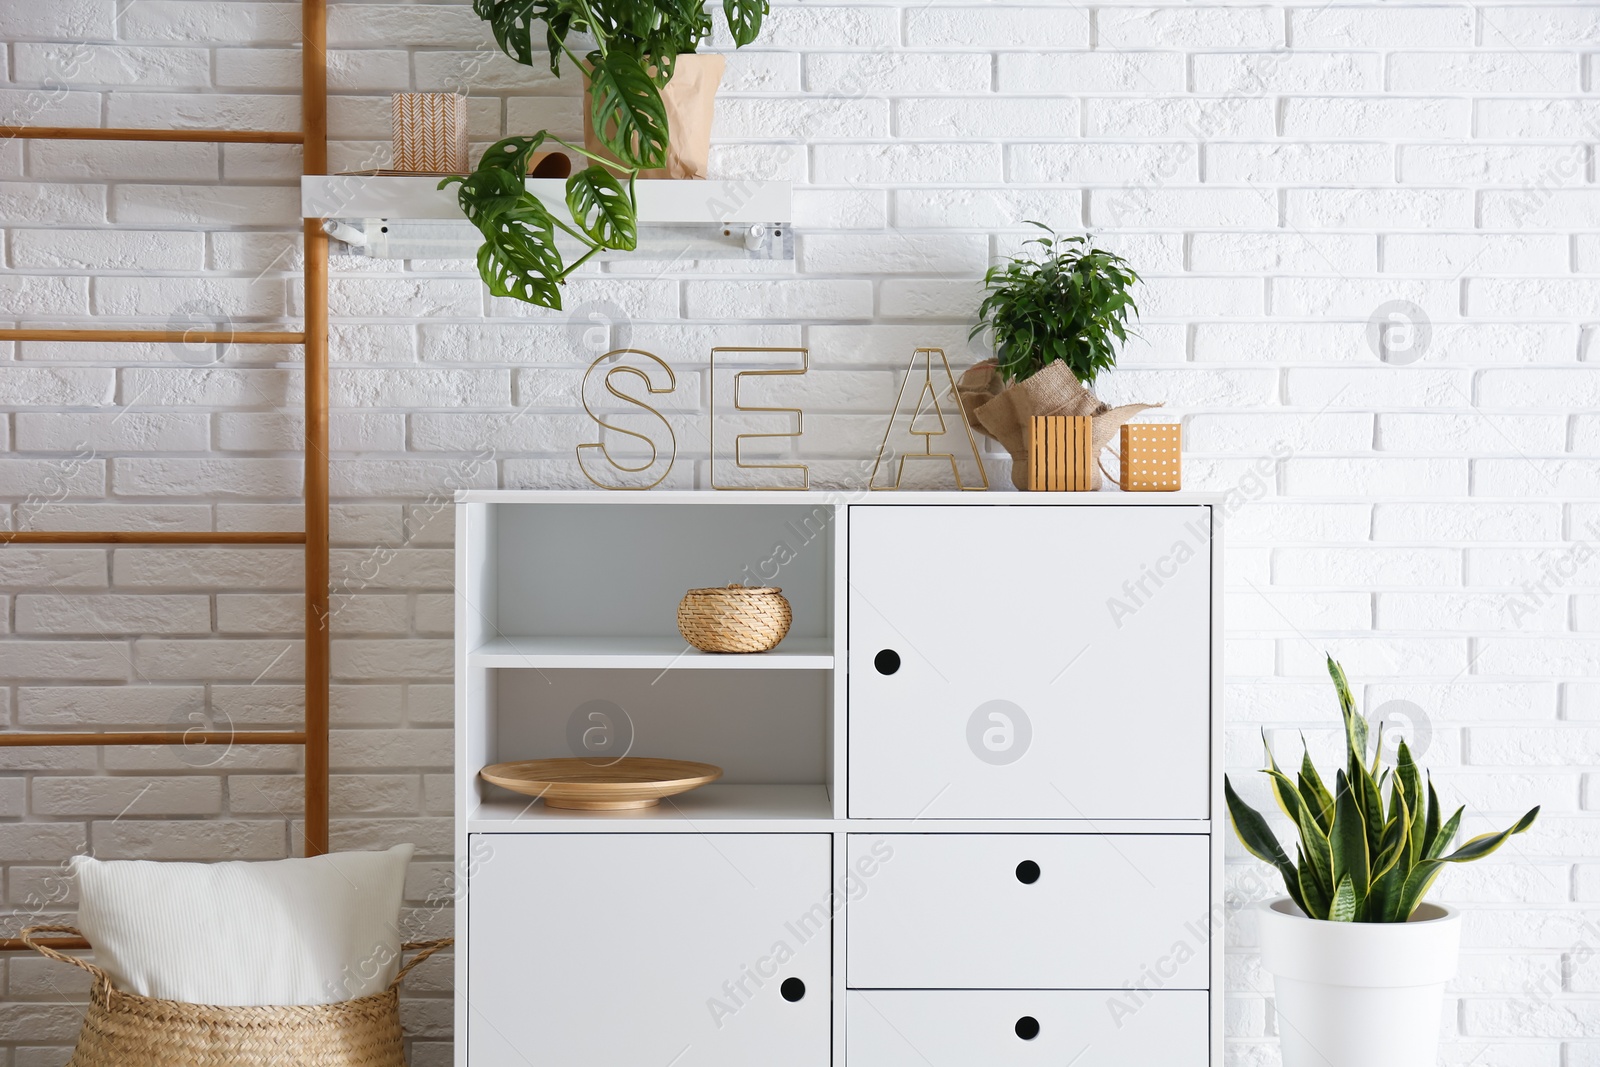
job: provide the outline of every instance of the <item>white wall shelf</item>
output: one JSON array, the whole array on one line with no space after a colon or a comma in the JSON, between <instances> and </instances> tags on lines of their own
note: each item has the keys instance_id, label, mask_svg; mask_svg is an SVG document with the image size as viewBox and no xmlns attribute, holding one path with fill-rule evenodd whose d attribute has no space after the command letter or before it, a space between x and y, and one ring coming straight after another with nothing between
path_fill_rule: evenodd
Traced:
<instances>
[{"instance_id":1,"label":"white wall shelf","mask_svg":"<svg viewBox=\"0 0 1600 1067\"><path fill-rule=\"evenodd\" d=\"M794 244L790 223L791 184L777 181L655 180L636 182L639 217L638 247L632 252L603 251L597 258L793 260ZM324 229L347 251L381 259L453 259L474 257L483 238L462 216L455 187L438 188L437 176L373 175L321 175L302 178L302 210L304 217L325 219ZM527 188L549 205L565 203L565 182L559 179L527 179ZM567 257L582 252L576 241L558 234L558 245Z\"/></svg>"},{"instance_id":2,"label":"white wall shelf","mask_svg":"<svg viewBox=\"0 0 1600 1067\"><path fill-rule=\"evenodd\" d=\"M455 186L439 189L437 176L343 175L315 175L302 178L302 215L308 218L341 219L366 219L461 220ZM635 187L641 223L682 224L760 223L787 222L791 216L791 183L785 181L653 180L638 180ZM565 181L560 179L527 179L528 190L549 203L565 204Z\"/></svg>"},{"instance_id":3,"label":"white wall shelf","mask_svg":"<svg viewBox=\"0 0 1600 1067\"><path fill-rule=\"evenodd\" d=\"M468 653L468 663L474 667L559 669L758 670L833 669L835 658L831 638L786 638L778 647L764 654L719 654L703 652L671 637L507 637L490 640Z\"/></svg>"}]
</instances>

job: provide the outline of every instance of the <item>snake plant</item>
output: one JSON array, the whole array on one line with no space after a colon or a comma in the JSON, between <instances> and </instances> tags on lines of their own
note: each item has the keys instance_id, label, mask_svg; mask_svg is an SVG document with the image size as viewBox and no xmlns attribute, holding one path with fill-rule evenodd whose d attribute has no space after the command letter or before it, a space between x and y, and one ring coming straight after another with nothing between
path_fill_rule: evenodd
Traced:
<instances>
[{"instance_id":1,"label":"snake plant","mask_svg":"<svg viewBox=\"0 0 1600 1067\"><path fill-rule=\"evenodd\" d=\"M669 143L668 117L660 91L672 77L678 55L691 53L711 33L712 23L701 0L473 0L474 12L490 24L499 47L514 60L529 67L537 61L536 36L541 36L552 74L559 76L562 56L584 70L588 85L587 108L596 138L614 158L606 159L543 131L531 136L507 138L491 146L470 176L445 178L439 185L459 184L458 204L486 241L477 255L478 270L492 293L560 311L560 285L583 263L603 250L631 251L637 247L637 209L634 180L639 170L665 167ZM592 163L567 180L565 201L573 225L560 219L523 184L530 158L547 140ZM768 0L723 0L723 10L736 46L754 42L769 7ZM558 229L586 249L573 263L566 264L555 240ZM581 58L568 43L570 34L586 35L593 46Z\"/></svg>"},{"instance_id":2,"label":"snake plant","mask_svg":"<svg viewBox=\"0 0 1600 1067\"><path fill-rule=\"evenodd\" d=\"M1294 780L1279 769L1268 745L1266 769L1276 801L1299 833L1295 863L1291 863L1263 816L1240 799L1229 782L1224 783L1230 820L1248 852L1278 869L1295 904L1310 918L1348 922L1404 922L1410 917L1446 864L1468 862L1491 854L1511 836L1529 829L1540 811L1537 805L1508 829L1475 837L1447 853L1458 831L1464 808L1442 821L1439 800L1429 777L1424 798L1423 779L1407 745L1400 741L1393 768L1381 768L1383 748L1381 723L1369 757L1369 726L1357 710L1342 667L1328 656L1327 665L1337 691L1346 737L1346 767L1337 771L1331 792L1306 753ZM1387 810L1382 795L1387 787L1389 794Z\"/></svg>"}]
</instances>

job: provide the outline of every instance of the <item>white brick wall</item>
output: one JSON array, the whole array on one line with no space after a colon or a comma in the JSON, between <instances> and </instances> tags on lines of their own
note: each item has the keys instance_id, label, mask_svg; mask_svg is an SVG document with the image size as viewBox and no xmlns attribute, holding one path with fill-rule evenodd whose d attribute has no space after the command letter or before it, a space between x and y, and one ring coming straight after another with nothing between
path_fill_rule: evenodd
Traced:
<instances>
[{"instance_id":1,"label":"white brick wall","mask_svg":"<svg viewBox=\"0 0 1600 1067\"><path fill-rule=\"evenodd\" d=\"M589 430L575 393L582 367L609 344L645 347L671 361L683 384L669 408L683 448L671 487L705 486L706 355L711 344L809 345L808 434L799 448L821 485L858 481L911 347L942 343L962 365L982 354L964 339L984 265L1018 247L1028 218L1098 234L1146 274L1143 335L1101 387L1109 400L1162 400L1187 426L1187 485L1229 492L1228 762L1256 796L1260 727L1292 756L1301 726L1319 753L1336 743L1321 650L1342 656L1371 704L1411 701L1441 789L1472 807L1474 833L1541 801L1547 818L1493 860L1443 879L1441 896L1471 905L1464 962L1445 1023L1446 1063L1490 1067L1600 1066L1600 729L1600 535L1600 374L1594 363L1600 208L1592 150L1600 118L1600 10L1591 4L959 4L779 4L759 45L730 57L712 164L719 176L794 178L798 253L793 265L613 263L572 283L564 316L487 298L465 263L337 260L333 277L335 445L334 843L342 848L419 843L407 911L429 932L451 924L428 900L449 878L449 489L579 485L571 448ZM0 495L11 527L297 528L298 349L0 345ZM59 324L284 322L299 310L295 149L269 146L0 143L0 321ZM0 716L19 729L91 724L283 726L296 720L298 549L0 549ZM0 6L0 105L10 123L296 126L298 4L200 0L61 0ZM71 914L52 894L56 862L73 851L161 858L280 857L296 850L297 757L273 748L230 751L0 751L0 860L7 906L25 914ZM390 91L468 90L474 142L544 126L580 135L574 85L506 61L465 2L335 3L329 19L335 167L383 162ZM0 960L0 1067L60 1064L83 992L64 969ZM1270 992L1245 915L1229 924L1230 1063L1276 1061ZM1402 299L1423 309L1432 337L1415 363L1385 365L1367 344L1368 318ZM406 1008L420 1067L447 1062L448 982L422 974ZM1235 856L1238 892L1260 895L1255 869Z\"/></svg>"}]
</instances>

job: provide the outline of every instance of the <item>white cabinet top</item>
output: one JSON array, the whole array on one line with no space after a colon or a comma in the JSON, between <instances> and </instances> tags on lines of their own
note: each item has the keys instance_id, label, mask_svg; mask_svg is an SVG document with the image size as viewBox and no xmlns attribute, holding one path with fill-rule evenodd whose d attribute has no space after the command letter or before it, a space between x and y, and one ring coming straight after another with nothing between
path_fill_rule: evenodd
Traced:
<instances>
[{"instance_id":1,"label":"white cabinet top","mask_svg":"<svg viewBox=\"0 0 1600 1067\"><path fill-rule=\"evenodd\" d=\"M1125 492L1113 487L1094 492L1029 493L1006 490L929 492L923 491L764 491L662 490L640 491L505 489L458 490L455 495L456 503L570 503L768 505L814 505L826 507L849 504L929 504L1078 505L1195 505L1223 503L1224 494L1205 492Z\"/></svg>"}]
</instances>

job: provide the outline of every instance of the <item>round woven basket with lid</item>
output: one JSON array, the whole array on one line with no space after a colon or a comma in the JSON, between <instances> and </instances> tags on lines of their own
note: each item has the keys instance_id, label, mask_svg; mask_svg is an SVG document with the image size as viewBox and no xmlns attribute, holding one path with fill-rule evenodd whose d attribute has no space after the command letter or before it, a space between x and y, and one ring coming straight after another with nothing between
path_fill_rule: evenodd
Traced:
<instances>
[{"instance_id":1,"label":"round woven basket with lid","mask_svg":"<svg viewBox=\"0 0 1600 1067\"><path fill-rule=\"evenodd\" d=\"M792 621L791 607L778 587L746 587L736 583L726 587L690 589L678 606L677 621L680 632L689 643L702 651L724 653L752 653L769 651L783 639Z\"/></svg>"}]
</instances>

